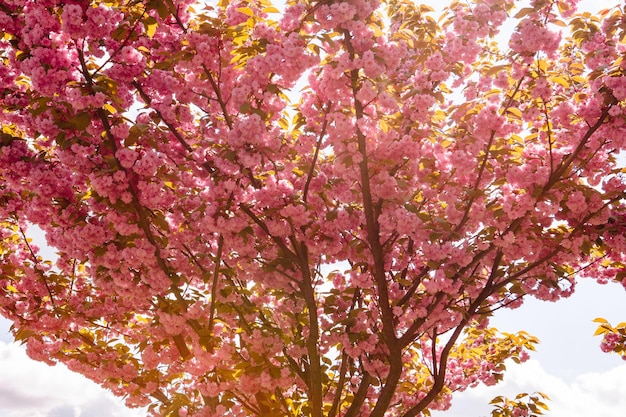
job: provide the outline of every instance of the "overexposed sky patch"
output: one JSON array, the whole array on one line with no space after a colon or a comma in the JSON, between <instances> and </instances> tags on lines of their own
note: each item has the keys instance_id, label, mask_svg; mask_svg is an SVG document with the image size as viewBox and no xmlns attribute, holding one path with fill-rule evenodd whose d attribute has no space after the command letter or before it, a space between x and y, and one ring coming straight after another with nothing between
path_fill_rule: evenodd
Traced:
<instances>
[{"instance_id":1,"label":"overexposed sky patch","mask_svg":"<svg viewBox=\"0 0 626 417\"><path fill-rule=\"evenodd\" d=\"M481 386L455 395L450 411L433 413L433 417L491 417L492 406L487 405L495 396L504 395L513 398L520 393L544 392L552 399L546 403L550 408L549 416L562 417L622 417L626 408L626 363L618 355L603 353L599 347L601 338L593 335L598 325L592 321L597 317L603 317L615 324L626 319L626 290L620 285L613 283L601 285L589 279L580 279L572 297L554 302L541 301L530 298L518 309L497 311L490 323L496 328L511 333L523 330L541 339L536 351L531 354L532 359L521 365L508 363L503 382L491 387Z\"/></svg>"},{"instance_id":2,"label":"overexposed sky patch","mask_svg":"<svg viewBox=\"0 0 626 417\"><path fill-rule=\"evenodd\" d=\"M125 407L122 399L117 398L96 384L82 376L70 371L62 365L51 366L31 360L19 344L7 342L11 338L8 334L9 322L0 318L0 417L136 417L145 416L145 412L138 410L131 410Z\"/></svg>"},{"instance_id":3,"label":"overexposed sky patch","mask_svg":"<svg viewBox=\"0 0 626 417\"><path fill-rule=\"evenodd\" d=\"M584 373L570 379L560 378L546 371L542 364L536 360L532 359L521 365L510 364L503 382L493 387L481 386L457 395L450 410L443 412L433 412L433 417L484 417L491 416L492 407L487 404L495 397L501 395L513 398L519 393L527 393L542 392L550 397L550 401L546 402L550 409L545 415L551 416L582 417L621 417L626 409L626 385L624 381L626 374L626 363L604 372L594 372Z\"/></svg>"}]
</instances>

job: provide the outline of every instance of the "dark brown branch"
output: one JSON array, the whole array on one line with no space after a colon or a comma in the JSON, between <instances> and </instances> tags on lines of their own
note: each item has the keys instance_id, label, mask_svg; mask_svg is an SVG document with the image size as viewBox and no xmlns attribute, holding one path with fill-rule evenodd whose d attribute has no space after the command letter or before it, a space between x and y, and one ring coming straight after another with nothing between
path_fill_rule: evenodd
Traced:
<instances>
[{"instance_id":1,"label":"dark brown branch","mask_svg":"<svg viewBox=\"0 0 626 417\"><path fill-rule=\"evenodd\" d=\"M426 408L439 394L445 385L445 380L447 365L447 360L453 347L467 325L474 316L475 312L486 299L493 293L491 284L495 281L497 271L503 258L502 252L498 252L493 262L490 276L487 284L475 301L472 304L465 315L448 340L442 351L438 361L436 357L433 357L433 364L439 362L439 368L434 377L434 381L433 385L425 397L417 404L409 409L402 417L415 417Z\"/></svg>"},{"instance_id":2,"label":"dark brown branch","mask_svg":"<svg viewBox=\"0 0 626 417\"><path fill-rule=\"evenodd\" d=\"M492 130L485 150L485 154L481 163L477 177L471 192L470 198L467 204L461 220L454 230L455 233L459 232L463 227L469 219L469 215L472 207L475 201L478 197L478 193L480 185L489 157L491 153L491 147L495 138L496 131Z\"/></svg>"},{"instance_id":3,"label":"dark brown branch","mask_svg":"<svg viewBox=\"0 0 626 417\"><path fill-rule=\"evenodd\" d=\"M486 147L484 156L479 169L479 172L473 187L470 198L467 204L462 218L458 225L455 227L454 232L459 232L469 219L471 208L478 196L478 191L480 186L480 182L483 176L491 151L491 147L493 144L495 137L496 131L492 130ZM513 102L515 96L520 89L524 79L523 76L518 82L513 92L509 97L502 109L502 114L506 113L506 112Z\"/></svg>"},{"instance_id":4,"label":"dark brown branch","mask_svg":"<svg viewBox=\"0 0 626 417\"><path fill-rule=\"evenodd\" d=\"M341 363L339 371L339 378L336 385L336 390L331 407L328 413L328 417L335 417L337 414L341 400L341 398L346 380L347 362L349 358L346 352L344 351L341 358Z\"/></svg>"},{"instance_id":5,"label":"dark brown branch","mask_svg":"<svg viewBox=\"0 0 626 417\"><path fill-rule=\"evenodd\" d=\"M380 230L378 222L379 211L375 207L371 191L367 145L366 137L356 123L357 147L362 159L359 164L363 207L366 223L367 238L374 262L373 269L374 280L378 294L378 304L381 310L382 322L382 332L383 340L389 350L389 372L370 417L382 417L390 403L400 378L402 371L401 351L398 345L395 330L395 318L389 300L389 295L384 263L384 252L380 240ZM355 117L358 121L364 117L364 106L357 97L361 87L359 81L359 70L355 68L349 72L349 77L355 109ZM352 60L356 60L356 53L351 42L352 36L348 31L344 29L344 45Z\"/></svg>"},{"instance_id":6,"label":"dark brown branch","mask_svg":"<svg viewBox=\"0 0 626 417\"><path fill-rule=\"evenodd\" d=\"M47 292L50 298L50 303L55 309L56 307L54 297L51 289L48 283L45 275L43 271L37 268L40 263L34 251L31 246L25 233L22 227L18 225L20 233L25 244L29 252L32 261L34 265L33 271L36 273L44 284Z\"/></svg>"},{"instance_id":7,"label":"dark brown branch","mask_svg":"<svg viewBox=\"0 0 626 417\"><path fill-rule=\"evenodd\" d=\"M321 357L318 349L318 345L320 334L317 311L317 304L314 291L313 283L309 267L309 263L307 247L303 244L300 248L294 243L294 249L296 250L298 263L302 276L302 281L300 287L304 297L309 319L309 333L306 343L307 352L309 357L310 404L312 417L322 417L323 407L322 381Z\"/></svg>"},{"instance_id":8,"label":"dark brown branch","mask_svg":"<svg viewBox=\"0 0 626 417\"><path fill-rule=\"evenodd\" d=\"M553 141L553 134L552 130L550 126L550 120L547 107L547 103L543 102L543 110L545 119L545 123L547 128L547 132L548 148L550 164L550 173L552 174L554 171L554 165L553 146L554 142Z\"/></svg>"},{"instance_id":9,"label":"dark brown branch","mask_svg":"<svg viewBox=\"0 0 626 417\"><path fill-rule=\"evenodd\" d=\"M420 269L419 274L415 277L411 286L406 292L402 298L396 302L396 305L401 307L405 305L410 299L414 294L422 281L422 279L432 270L427 266L422 266Z\"/></svg>"},{"instance_id":10,"label":"dark brown branch","mask_svg":"<svg viewBox=\"0 0 626 417\"><path fill-rule=\"evenodd\" d=\"M277 237L271 234L267 226L257 215L252 212L250 208L243 204L239 204L239 208L259 226L279 247L282 250L287 254L294 259L297 259L297 255L287 247L284 241Z\"/></svg>"},{"instance_id":11,"label":"dark brown branch","mask_svg":"<svg viewBox=\"0 0 626 417\"><path fill-rule=\"evenodd\" d=\"M177 278L166 263L161 254L161 249L151 229L149 220L148 220L143 207L139 201L138 192L135 186L131 180L129 183L129 189L132 199L131 203L137 217L138 224L147 239L155 251L155 258L159 267L173 282L171 288L172 292L179 301L184 302L180 290L176 287L177 282ZM117 153L117 144L116 139L113 135L107 114L103 108L95 110L104 130L105 136L112 150L113 156ZM78 50L78 55L82 70L82 74L90 88L93 88L93 78L87 67L82 50ZM118 169L128 174L127 170L122 167L117 158L113 158ZM129 179L133 176L128 175Z\"/></svg>"},{"instance_id":12,"label":"dark brown branch","mask_svg":"<svg viewBox=\"0 0 626 417\"><path fill-rule=\"evenodd\" d=\"M128 44L132 36L132 35L139 23L144 17L147 11L145 7L141 15L135 22L132 27L129 28L128 33L126 37L122 42L117 49L115 49L105 61L93 72L92 77L100 72L108 63L112 61L115 56Z\"/></svg>"},{"instance_id":13,"label":"dark brown branch","mask_svg":"<svg viewBox=\"0 0 626 417\"><path fill-rule=\"evenodd\" d=\"M193 149L185 139L175 127L169 121L165 119L160 111L152 108L156 113L176 139L187 152L192 153ZM147 94L141 85L137 80L133 80L132 84L135 88L144 102L147 106L151 106L151 98ZM210 174L216 174L216 168L208 162L203 162L202 167Z\"/></svg>"},{"instance_id":14,"label":"dark brown branch","mask_svg":"<svg viewBox=\"0 0 626 417\"><path fill-rule=\"evenodd\" d=\"M437 364L437 353L436 349L437 345L437 339L438 335L437 330L437 326L435 326L433 330L432 340L431 347L431 354L433 359L432 374L435 379L437 379L439 374L439 370Z\"/></svg>"},{"instance_id":15,"label":"dark brown branch","mask_svg":"<svg viewBox=\"0 0 626 417\"><path fill-rule=\"evenodd\" d=\"M348 357L344 349L342 353L341 363L340 370L340 375L339 380L337 384L337 388L330 411L329 412L328 417L335 417L338 411L341 400L343 389L345 382L345 375L347 371L347 362L348 360L352 361L352 359ZM350 317L350 315L358 305L361 297L361 292L359 288L356 288L351 303L347 316ZM351 326L352 325L348 324L346 326L345 332L349 333Z\"/></svg>"},{"instance_id":16,"label":"dark brown branch","mask_svg":"<svg viewBox=\"0 0 626 417\"><path fill-rule=\"evenodd\" d=\"M360 384L358 389L354 396L353 400L344 417L354 417L361 416L360 409L362 405L367 397L368 390L372 382L372 378L370 374L363 370L362 371L362 376Z\"/></svg>"},{"instance_id":17,"label":"dark brown branch","mask_svg":"<svg viewBox=\"0 0 626 417\"><path fill-rule=\"evenodd\" d=\"M291 367L301 379L310 390L310 388L309 384L310 380L308 374L308 370L302 370L301 366L289 355L287 354L286 349L285 347L283 350L283 354L286 359Z\"/></svg>"},{"instance_id":18,"label":"dark brown branch","mask_svg":"<svg viewBox=\"0 0 626 417\"><path fill-rule=\"evenodd\" d=\"M325 135L328 122L326 117L330 109L330 104L329 104L324 115L324 120L319 136L316 146L314 154L303 191L303 200L305 204L307 203L308 193L311 181L312 181L316 163L318 159L319 153L321 147L322 141Z\"/></svg>"},{"instance_id":19,"label":"dark brown branch","mask_svg":"<svg viewBox=\"0 0 626 417\"><path fill-rule=\"evenodd\" d=\"M179 16L179 12L180 4L177 8L174 4L172 0L166 0L165 3L166 7L170 13L170 14L174 19L176 23L179 27L184 33L187 33L187 29L184 25L182 21Z\"/></svg>"},{"instance_id":20,"label":"dark brown branch","mask_svg":"<svg viewBox=\"0 0 626 417\"><path fill-rule=\"evenodd\" d=\"M203 67L204 71L207 76L208 80L212 87L216 95L216 97L222 111L223 116L228 128L232 130L233 126L233 122L231 116L230 116L226 107L226 103L223 99L218 85L210 71L204 65Z\"/></svg>"},{"instance_id":21,"label":"dark brown branch","mask_svg":"<svg viewBox=\"0 0 626 417\"><path fill-rule=\"evenodd\" d=\"M400 338L399 341L399 345L403 348L407 346L415 340L418 332L422 326L423 326L430 314L440 302L442 302L445 295L446 294L442 292L438 292L436 296L434 301L432 302L427 310L427 314L422 318L416 319Z\"/></svg>"},{"instance_id":22,"label":"dark brown branch","mask_svg":"<svg viewBox=\"0 0 626 417\"><path fill-rule=\"evenodd\" d=\"M219 272L223 250L223 246L224 242L223 235L220 234L218 240L218 245L213 274L213 277L211 290L210 313L209 317L208 328L211 333L213 332L213 326L214 322L216 305L217 291Z\"/></svg>"},{"instance_id":23,"label":"dark brown branch","mask_svg":"<svg viewBox=\"0 0 626 417\"><path fill-rule=\"evenodd\" d=\"M553 173L544 187L540 196L538 199L556 184L556 183L575 161L578 157L593 134L602 126L609 114L609 111L613 105L618 103L617 99L613 98L611 102L605 107L597 121L592 125L589 128L574 151L563 159L559 165Z\"/></svg>"},{"instance_id":24,"label":"dark brown branch","mask_svg":"<svg viewBox=\"0 0 626 417\"><path fill-rule=\"evenodd\" d=\"M252 405L249 400L245 399L239 395L235 394L233 391L229 391L230 394L241 403L242 406L255 415L260 416L262 415L259 409Z\"/></svg>"},{"instance_id":25,"label":"dark brown branch","mask_svg":"<svg viewBox=\"0 0 626 417\"><path fill-rule=\"evenodd\" d=\"M497 272L503 257L503 253L498 251L494 260L489 278L485 286L476 300L472 303L465 316L448 341L442 352L439 362L439 372L436 378L433 386L427 395L415 406L405 413L403 417L415 417L429 405L440 392L443 388L445 380L445 373L447 358L454 344L460 335L462 330L477 313L481 305L490 295L495 293L500 289L526 274L554 257L562 248L558 246L536 261L528 265L505 280L495 284ZM584 224L597 214L597 212L590 213L581 220L571 233L572 235L583 228ZM622 197L616 197L605 204L605 206L620 199Z\"/></svg>"}]
</instances>

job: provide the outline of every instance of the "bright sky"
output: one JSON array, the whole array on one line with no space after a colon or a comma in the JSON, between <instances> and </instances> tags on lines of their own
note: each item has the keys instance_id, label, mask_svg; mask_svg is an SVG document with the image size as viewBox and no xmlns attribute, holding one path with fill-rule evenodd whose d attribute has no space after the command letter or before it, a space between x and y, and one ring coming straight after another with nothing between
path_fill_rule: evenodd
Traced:
<instances>
[{"instance_id":1,"label":"bright sky","mask_svg":"<svg viewBox=\"0 0 626 417\"><path fill-rule=\"evenodd\" d=\"M515 332L522 329L540 338L541 343L529 361L521 365L510 364L503 382L493 387L479 387L457 395L449 412L432 414L436 417L487 417L492 412L488 402L497 395L507 395L512 397L521 392L530 393L540 391L550 396L550 415L573 417L622 417L626 408L626 363L617 356L604 354L599 348L600 339L593 336L596 326L592 321L595 317L603 317L614 323L626 320L626 292L621 286L614 284L602 286L584 279L571 298L553 304L529 299L520 309L500 311L491 323L503 331ZM29 359L21 346L12 342L8 321L0 317L0 417L138 417L146 415L140 410L130 410L124 407L122 401L85 378L69 371L62 364L52 367ZM580 8L591 11L620 4L621 0L583 0ZM430 0L422 2L441 5L447 2Z\"/></svg>"}]
</instances>

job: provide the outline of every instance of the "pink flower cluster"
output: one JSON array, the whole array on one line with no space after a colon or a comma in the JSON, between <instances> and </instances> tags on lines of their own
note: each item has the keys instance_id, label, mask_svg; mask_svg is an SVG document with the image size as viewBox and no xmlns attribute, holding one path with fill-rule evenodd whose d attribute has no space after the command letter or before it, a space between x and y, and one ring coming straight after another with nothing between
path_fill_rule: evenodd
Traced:
<instances>
[{"instance_id":1,"label":"pink flower cluster","mask_svg":"<svg viewBox=\"0 0 626 417\"><path fill-rule=\"evenodd\" d=\"M551 30L547 27L540 24L536 19L529 18L522 21L517 28L517 30L511 37L510 44L510 48L521 55L532 57L536 52L543 52L553 58L559 46L561 38L560 32Z\"/></svg>"}]
</instances>

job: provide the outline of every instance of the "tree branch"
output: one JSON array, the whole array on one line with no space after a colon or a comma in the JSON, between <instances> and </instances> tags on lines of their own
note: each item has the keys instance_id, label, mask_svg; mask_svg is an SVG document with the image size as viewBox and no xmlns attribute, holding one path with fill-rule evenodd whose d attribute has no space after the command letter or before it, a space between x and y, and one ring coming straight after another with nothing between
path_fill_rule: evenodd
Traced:
<instances>
[{"instance_id":1,"label":"tree branch","mask_svg":"<svg viewBox=\"0 0 626 417\"><path fill-rule=\"evenodd\" d=\"M402 364L401 353L395 332L394 315L390 305L388 287L385 270L383 248L380 241L380 233L378 221L378 212L374 205L371 191L367 145L367 139L359 127L358 121L364 117L364 108L362 103L358 100L357 95L360 89L359 78L359 71L356 67L350 71L349 76L355 109L357 144L358 150L361 155L361 160L359 164L363 209L366 221L367 238L373 258L373 273L378 295L377 300L381 311L383 340L389 350L388 358L389 362L389 372L370 417L382 417L391 401L402 372ZM356 58L356 54L351 41L351 35L348 30L343 30L345 48L353 62Z\"/></svg>"},{"instance_id":2,"label":"tree branch","mask_svg":"<svg viewBox=\"0 0 626 417\"><path fill-rule=\"evenodd\" d=\"M305 204L307 203L308 193L309 189L313 176L321 145L323 138L325 134L328 122L327 119L327 115L330 110L330 104L328 104L326 111L324 114L324 119L323 123L316 146L312 162L310 167L305 185L303 189L303 200Z\"/></svg>"},{"instance_id":3,"label":"tree branch","mask_svg":"<svg viewBox=\"0 0 626 417\"><path fill-rule=\"evenodd\" d=\"M323 398L322 393L322 379L321 358L318 350L318 346L320 335L317 310L317 303L315 298L315 294L310 272L307 247L303 244L299 251L295 241L294 248L297 252L297 257L302 276L302 280L300 287L303 294L308 313L309 321L309 333L306 344L309 362L310 399L311 417L322 417Z\"/></svg>"}]
</instances>

